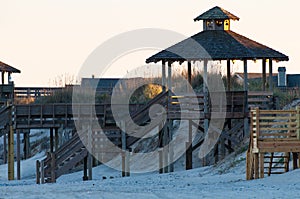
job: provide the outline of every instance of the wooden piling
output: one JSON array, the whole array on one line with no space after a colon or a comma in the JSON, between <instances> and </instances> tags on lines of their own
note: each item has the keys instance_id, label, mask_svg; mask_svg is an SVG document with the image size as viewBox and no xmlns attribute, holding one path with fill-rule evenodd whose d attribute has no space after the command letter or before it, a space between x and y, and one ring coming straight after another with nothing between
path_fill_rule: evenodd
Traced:
<instances>
[{"instance_id":1,"label":"wooden piling","mask_svg":"<svg viewBox=\"0 0 300 199\"><path fill-rule=\"evenodd\" d=\"M21 178L21 164L20 149L21 151L20 147L21 143L19 142L21 142L20 137L20 130L17 130L17 142L16 151L17 167L17 180L20 180Z\"/></svg>"},{"instance_id":2,"label":"wooden piling","mask_svg":"<svg viewBox=\"0 0 300 199\"><path fill-rule=\"evenodd\" d=\"M45 182L45 172L44 168L45 170L44 165L44 160L41 161L41 167L40 165L41 169L40 168L41 176L41 183L44 184Z\"/></svg>"},{"instance_id":3,"label":"wooden piling","mask_svg":"<svg viewBox=\"0 0 300 199\"><path fill-rule=\"evenodd\" d=\"M54 183L56 182L56 158L54 153L51 153L51 182Z\"/></svg>"},{"instance_id":4,"label":"wooden piling","mask_svg":"<svg viewBox=\"0 0 300 199\"><path fill-rule=\"evenodd\" d=\"M39 160L37 160L36 163L36 184L40 184L41 173L40 170L41 165Z\"/></svg>"}]
</instances>

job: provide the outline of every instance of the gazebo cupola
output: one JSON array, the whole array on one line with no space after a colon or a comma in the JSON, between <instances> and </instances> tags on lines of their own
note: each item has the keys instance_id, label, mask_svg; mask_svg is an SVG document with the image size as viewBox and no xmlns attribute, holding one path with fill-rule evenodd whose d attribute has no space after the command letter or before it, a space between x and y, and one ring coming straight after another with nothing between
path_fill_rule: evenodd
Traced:
<instances>
[{"instance_id":1,"label":"gazebo cupola","mask_svg":"<svg viewBox=\"0 0 300 199\"><path fill-rule=\"evenodd\" d=\"M230 30L230 20L239 20L239 17L238 17L227 11L217 6L207 11L194 19L194 21L198 21L203 20L203 30Z\"/></svg>"}]
</instances>

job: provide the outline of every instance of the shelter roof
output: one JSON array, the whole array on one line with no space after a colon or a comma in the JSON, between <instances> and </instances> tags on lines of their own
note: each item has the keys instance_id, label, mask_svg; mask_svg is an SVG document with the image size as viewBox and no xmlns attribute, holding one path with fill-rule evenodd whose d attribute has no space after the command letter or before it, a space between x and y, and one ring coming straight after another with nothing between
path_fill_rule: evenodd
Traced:
<instances>
[{"instance_id":1,"label":"shelter roof","mask_svg":"<svg viewBox=\"0 0 300 199\"><path fill-rule=\"evenodd\" d=\"M17 73L21 73L21 71L7 64L0 61L0 72L4 72Z\"/></svg>"},{"instance_id":2,"label":"shelter roof","mask_svg":"<svg viewBox=\"0 0 300 199\"><path fill-rule=\"evenodd\" d=\"M207 59L210 60L226 60L231 59L242 60L269 59L273 59L279 61L288 61L289 57L284 54L273 49L248 38L232 31L217 30L208 30L195 34L195 35L184 40L150 57L145 61L148 63L152 62L167 61L182 61L189 60L194 61Z\"/></svg>"},{"instance_id":3,"label":"shelter roof","mask_svg":"<svg viewBox=\"0 0 300 199\"><path fill-rule=\"evenodd\" d=\"M194 21L204 20L215 19L224 19L239 20L239 17L236 16L229 12L224 9L217 6L215 7L214 7L202 14L195 18Z\"/></svg>"}]
</instances>

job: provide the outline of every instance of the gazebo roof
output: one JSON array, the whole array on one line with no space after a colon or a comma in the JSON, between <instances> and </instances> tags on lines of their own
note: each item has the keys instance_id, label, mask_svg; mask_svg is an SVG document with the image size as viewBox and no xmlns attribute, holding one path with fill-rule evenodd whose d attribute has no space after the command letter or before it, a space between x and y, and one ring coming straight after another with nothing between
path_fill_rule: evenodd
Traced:
<instances>
[{"instance_id":1,"label":"gazebo roof","mask_svg":"<svg viewBox=\"0 0 300 199\"><path fill-rule=\"evenodd\" d=\"M204 20L215 19L224 19L239 20L239 17L236 16L220 7L216 6L217 7L212 8L199 16L194 19L194 21Z\"/></svg>"},{"instance_id":2,"label":"gazebo roof","mask_svg":"<svg viewBox=\"0 0 300 199\"><path fill-rule=\"evenodd\" d=\"M232 31L217 30L209 30L207 31L203 31L176 44L152 56L146 60L146 63L163 61L170 61L201 60L207 59L212 60L224 60L233 59L240 60L249 59L247 60L256 59L272 59L280 61L288 61L289 57L273 49L268 47L248 38L238 34Z\"/></svg>"},{"instance_id":3,"label":"gazebo roof","mask_svg":"<svg viewBox=\"0 0 300 199\"><path fill-rule=\"evenodd\" d=\"M15 73L21 73L21 71L7 64L0 61L0 72L4 72Z\"/></svg>"}]
</instances>

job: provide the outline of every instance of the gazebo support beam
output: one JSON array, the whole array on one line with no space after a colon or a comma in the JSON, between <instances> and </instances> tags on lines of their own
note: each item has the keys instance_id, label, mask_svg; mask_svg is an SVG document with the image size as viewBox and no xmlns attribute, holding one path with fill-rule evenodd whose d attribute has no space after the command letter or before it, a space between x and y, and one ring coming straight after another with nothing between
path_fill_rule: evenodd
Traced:
<instances>
[{"instance_id":1,"label":"gazebo support beam","mask_svg":"<svg viewBox=\"0 0 300 199\"><path fill-rule=\"evenodd\" d=\"M186 144L186 170L192 169L192 165L193 160L192 153L192 138L193 140L192 133L192 120L189 120L189 132L188 142ZM191 67L191 62L189 61L187 62L188 66L188 81L190 85L191 86L192 86L192 82L191 78L192 74ZM189 90L188 88L188 92L191 92L190 88Z\"/></svg>"},{"instance_id":2,"label":"gazebo support beam","mask_svg":"<svg viewBox=\"0 0 300 199\"><path fill-rule=\"evenodd\" d=\"M263 59L262 62L262 91L266 91L266 59Z\"/></svg>"},{"instance_id":3,"label":"gazebo support beam","mask_svg":"<svg viewBox=\"0 0 300 199\"><path fill-rule=\"evenodd\" d=\"M191 65L191 61L186 62L188 63L188 81L190 85L191 87L192 85L192 74Z\"/></svg>"},{"instance_id":4,"label":"gazebo support beam","mask_svg":"<svg viewBox=\"0 0 300 199\"><path fill-rule=\"evenodd\" d=\"M173 151L173 147L171 143L172 137L173 137L172 132L172 120L168 119L168 134L166 140L166 145L164 146L168 145L168 158L167 162L169 162L165 165L169 165L166 167L168 167L167 172L173 172L174 170L174 166L173 162L174 156L173 158L174 153ZM172 62L168 62L168 95L169 99L171 98L172 94Z\"/></svg>"},{"instance_id":5,"label":"gazebo support beam","mask_svg":"<svg viewBox=\"0 0 300 199\"><path fill-rule=\"evenodd\" d=\"M227 60L227 91L231 91L231 73L230 64L230 60Z\"/></svg>"},{"instance_id":6,"label":"gazebo support beam","mask_svg":"<svg viewBox=\"0 0 300 199\"><path fill-rule=\"evenodd\" d=\"M271 59L269 59L269 91L273 91L272 92L274 91L273 84L273 60Z\"/></svg>"},{"instance_id":7,"label":"gazebo support beam","mask_svg":"<svg viewBox=\"0 0 300 199\"><path fill-rule=\"evenodd\" d=\"M208 72L208 61L206 58L204 61L203 79L203 85L204 101L204 131L204 135L206 136L208 132L209 122L208 118L207 120L208 110L208 92L207 88ZM203 166L206 166L207 162L206 161L206 157L203 157Z\"/></svg>"},{"instance_id":8,"label":"gazebo support beam","mask_svg":"<svg viewBox=\"0 0 300 199\"><path fill-rule=\"evenodd\" d=\"M162 62L162 83L163 91L166 91L166 64L164 60Z\"/></svg>"},{"instance_id":9,"label":"gazebo support beam","mask_svg":"<svg viewBox=\"0 0 300 199\"><path fill-rule=\"evenodd\" d=\"M244 91L246 92L245 101L245 105L244 110L246 116L248 112L248 95L247 97L248 93L248 75L247 60L244 60ZM249 117L245 116L244 121L244 136L248 136L249 132L249 127L248 118Z\"/></svg>"}]
</instances>

